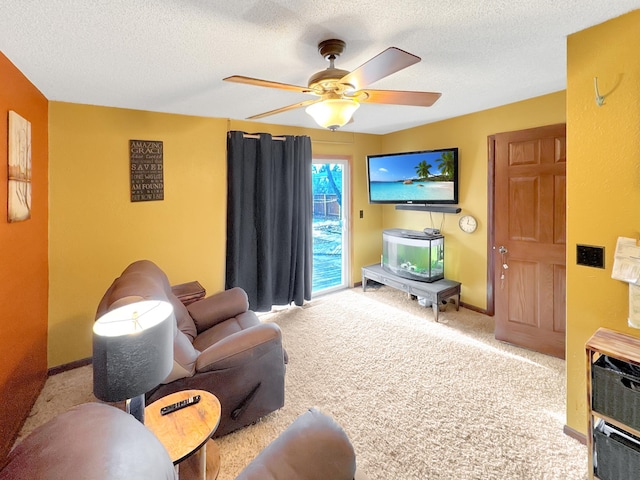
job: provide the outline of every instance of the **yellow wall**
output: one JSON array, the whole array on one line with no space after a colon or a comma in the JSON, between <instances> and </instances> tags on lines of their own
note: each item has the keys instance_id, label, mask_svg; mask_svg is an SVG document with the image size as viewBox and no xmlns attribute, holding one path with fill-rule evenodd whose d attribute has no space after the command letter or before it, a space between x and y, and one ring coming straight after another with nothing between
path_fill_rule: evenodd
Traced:
<instances>
[{"instance_id":1,"label":"yellow wall","mask_svg":"<svg viewBox=\"0 0 640 480\"><path fill-rule=\"evenodd\" d=\"M350 225L351 286L361 280L360 267L380 261L382 227L423 228L428 214L396 211L391 207L368 204L365 156L370 153L454 146L460 147L461 177L461 208L479 217L480 229L470 237L457 230L457 216L448 215L444 230L447 237L447 276L463 282L463 301L484 309L486 293L486 256L487 136L493 133L564 121L564 92L550 95L385 136L359 134L157 113L56 102L50 104L50 233L49 366L55 366L91 356L91 327L98 302L111 281L132 261L145 257L157 262L167 273L173 284L198 279L210 293L224 287L226 195L226 130L311 136L314 156L334 155L350 157L352 187ZM129 198L129 167L128 144L130 139L164 141L165 201L130 203ZM440 219L436 213L434 219L438 227Z\"/></svg>"},{"instance_id":2,"label":"yellow wall","mask_svg":"<svg viewBox=\"0 0 640 480\"><path fill-rule=\"evenodd\" d=\"M214 289L223 284L225 223L224 216L212 213L226 204L225 141L226 121L56 102L50 102L50 229L49 252L50 275L49 318L49 349L48 362L50 367L91 356L91 329L98 302L111 282L131 262L144 257L160 264L175 283L198 279L208 288ZM165 201L131 203L129 181L129 139L164 141L164 163Z\"/></svg>"},{"instance_id":3,"label":"yellow wall","mask_svg":"<svg viewBox=\"0 0 640 480\"><path fill-rule=\"evenodd\" d=\"M585 433L587 428L585 362L584 344L597 328L602 326L640 336L640 331L627 327L628 303L628 286L624 283L610 278L617 236L640 237L640 58L637 51L640 40L640 9L626 15L570 36L568 40L567 99L567 214L568 229L567 268L567 425L575 430ZM605 270L575 265L575 247L577 243L605 246ZM594 99L594 77L598 77L600 93L606 95L605 105L598 107Z\"/></svg>"},{"instance_id":4,"label":"yellow wall","mask_svg":"<svg viewBox=\"0 0 640 480\"><path fill-rule=\"evenodd\" d=\"M565 122L565 91L528 100L390 134L383 137L383 150L387 152L455 147L459 147L459 206L463 211L459 214L445 214L442 231L445 236L445 277L462 282L461 301L481 309L486 309L487 284L487 194L488 171L487 138L493 134ZM419 230L428 227L440 228L443 217L441 213L435 213L397 210L392 206L383 206L383 228L405 228ZM462 214L472 214L478 219L479 227L474 234L462 233L458 227L458 220Z\"/></svg>"},{"instance_id":5,"label":"yellow wall","mask_svg":"<svg viewBox=\"0 0 640 480\"><path fill-rule=\"evenodd\" d=\"M173 284L198 279L210 293L224 287L226 192L226 130L312 136L314 156L332 155L347 156L351 162L351 285L361 280L360 267L380 261L382 228L406 228L421 229L430 224L429 213L397 211L392 206L368 205L365 158L367 154L455 146L460 147L460 208L478 218L480 226L474 235L463 234L457 227L458 215L446 215L443 231L447 237L446 276L462 282L462 301L482 309L486 307L487 136L496 133L565 121L565 92L553 94L384 136L369 135L233 121L53 102L50 108L50 260L49 367L91 356L91 326L98 301L110 283L128 264L137 259L149 258L163 267ZM164 141L165 200L160 202L129 202L129 139ZM440 227L441 214L433 214L435 227Z\"/></svg>"},{"instance_id":6,"label":"yellow wall","mask_svg":"<svg viewBox=\"0 0 640 480\"><path fill-rule=\"evenodd\" d=\"M371 150L378 150L380 141L378 136L293 128L243 122L55 102L50 102L49 139L50 159L49 314L48 367L70 362L91 356L91 328L98 302L113 279L131 262L144 257L155 261L165 270L173 284L198 279L209 293L224 288L224 273L226 226L226 133L227 129L312 136L314 154L346 155L352 158L353 179L364 178L364 155ZM128 143L130 139L163 141L165 196L164 201L130 203ZM374 262L380 253L370 239L379 234L381 219L379 209L367 204L366 185L357 179L354 183L352 208L366 211L365 218L352 221L353 241L364 246L353 251L354 281L358 281L360 265Z\"/></svg>"}]
</instances>

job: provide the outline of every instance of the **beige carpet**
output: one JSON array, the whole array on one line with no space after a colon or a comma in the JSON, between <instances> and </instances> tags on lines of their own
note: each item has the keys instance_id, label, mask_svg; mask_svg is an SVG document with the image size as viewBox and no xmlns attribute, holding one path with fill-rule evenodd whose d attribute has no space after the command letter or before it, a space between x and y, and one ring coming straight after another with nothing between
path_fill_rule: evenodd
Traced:
<instances>
[{"instance_id":1,"label":"beige carpet","mask_svg":"<svg viewBox=\"0 0 640 480\"><path fill-rule=\"evenodd\" d=\"M358 288L320 297L303 308L292 308L262 317L281 326L290 361L286 373L286 406L252 426L218 440L223 460L219 480L230 480L300 414L313 405L334 417L345 428L355 447L358 465L372 480L407 479L505 479L566 480L587 478L587 448L563 433L565 401L565 362L493 340L493 319L462 308L458 313L451 303L439 317L448 323L434 323L432 309L422 307L400 292L385 286L363 292ZM92 401L90 367L85 367L51 377L23 429L22 436L55 414L81 402Z\"/></svg>"}]
</instances>

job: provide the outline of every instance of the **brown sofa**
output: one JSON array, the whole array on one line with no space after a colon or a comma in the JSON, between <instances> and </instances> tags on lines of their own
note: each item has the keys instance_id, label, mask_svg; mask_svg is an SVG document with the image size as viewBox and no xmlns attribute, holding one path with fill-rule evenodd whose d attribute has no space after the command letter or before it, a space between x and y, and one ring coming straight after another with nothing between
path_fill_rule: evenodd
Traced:
<instances>
[{"instance_id":1,"label":"brown sofa","mask_svg":"<svg viewBox=\"0 0 640 480\"><path fill-rule=\"evenodd\" d=\"M110 405L98 403L86 403L68 410L36 429L10 452L5 466L0 472L0 480L24 480L28 479L51 480L71 479L84 480L102 480L136 479L175 480L176 473L168 453L158 439L141 423L132 416Z\"/></svg>"},{"instance_id":2,"label":"brown sofa","mask_svg":"<svg viewBox=\"0 0 640 480\"><path fill-rule=\"evenodd\" d=\"M88 403L73 408L39 427L14 448L9 455L7 464L0 472L0 480L59 480L63 479L86 480L174 480L176 476L173 465L165 448L147 428L132 416L112 406L98 403ZM354 450L346 434L334 420L318 411L313 409L300 416L241 472L236 480L350 480L354 478L356 466Z\"/></svg>"},{"instance_id":3,"label":"brown sofa","mask_svg":"<svg viewBox=\"0 0 640 480\"><path fill-rule=\"evenodd\" d=\"M281 330L274 323L263 323L248 307L247 295L241 288L235 288L215 294L185 306L172 292L168 278L160 268L149 260L140 260L129 265L107 290L98 306L96 319L112 309L130 303L142 300L167 300L173 305L176 321L174 341L174 363L173 370L161 385L147 394L147 403L177 391L192 389L206 390L216 395L221 404L222 416L215 436L221 436L255 422L265 415L283 407L284 400L285 353L282 346Z\"/></svg>"}]
</instances>

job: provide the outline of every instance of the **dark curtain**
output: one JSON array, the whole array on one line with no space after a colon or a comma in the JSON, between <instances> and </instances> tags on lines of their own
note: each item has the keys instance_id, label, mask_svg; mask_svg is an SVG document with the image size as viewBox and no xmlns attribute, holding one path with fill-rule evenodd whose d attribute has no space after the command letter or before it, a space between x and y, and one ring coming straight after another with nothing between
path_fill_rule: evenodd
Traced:
<instances>
[{"instance_id":1,"label":"dark curtain","mask_svg":"<svg viewBox=\"0 0 640 480\"><path fill-rule=\"evenodd\" d=\"M257 311L270 311L273 305L286 305L292 302L299 306L311 298L312 280L312 227L313 205L311 175L312 159L310 137L285 136L283 140L275 140L268 134L259 134L259 138L248 138L243 132L233 131L228 134L227 153L228 188L227 211L226 289L240 286L247 292L251 309Z\"/></svg>"}]
</instances>

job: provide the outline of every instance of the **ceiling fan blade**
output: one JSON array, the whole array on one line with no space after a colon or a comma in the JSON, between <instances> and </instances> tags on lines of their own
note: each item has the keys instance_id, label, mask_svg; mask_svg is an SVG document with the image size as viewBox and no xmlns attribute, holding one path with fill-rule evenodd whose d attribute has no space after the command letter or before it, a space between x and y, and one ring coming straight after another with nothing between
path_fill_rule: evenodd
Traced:
<instances>
[{"instance_id":1,"label":"ceiling fan blade","mask_svg":"<svg viewBox=\"0 0 640 480\"><path fill-rule=\"evenodd\" d=\"M283 107L273 110L252 116L247 118L249 120L253 120L280 113L298 108L305 107L323 100L319 98L317 99L309 100L302 102Z\"/></svg>"},{"instance_id":2,"label":"ceiling fan blade","mask_svg":"<svg viewBox=\"0 0 640 480\"><path fill-rule=\"evenodd\" d=\"M372 90L366 89L355 94L367 93L368 97L362 100L357 100L363 103L396 104L397 105L422 106L427 107L433 105L440 97L442 93L432 92L404 91L388 90Z\"/></svg>"},{"instance_id":3,"label":"ceiling fan blade","mask_svg":"<svg viewBox=\"0 0 640 480\"><path fill-rule=\"evenodd\" d=\"M340 81L340 83L353 85L356 90L358 90L385 77L405 68L419 62L422 59L419 57L394 47L390 47L369 60L362 65L343 77Z\"/></svg>"},{"instance_id":4,"label":"ceiling fan blade","mask_svg":"<svg viewBox=\"0 0 640 480\"><path fill-rule=\"evenodd\" d=\"M264 87L275 88L279 89L299 92L304 93L313 93L313 91L307 87L300 86L282 83L259 79L243 76L234 75L223 79L225 81L240 83Z\"/></svg>"}]
</instances>

